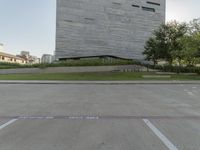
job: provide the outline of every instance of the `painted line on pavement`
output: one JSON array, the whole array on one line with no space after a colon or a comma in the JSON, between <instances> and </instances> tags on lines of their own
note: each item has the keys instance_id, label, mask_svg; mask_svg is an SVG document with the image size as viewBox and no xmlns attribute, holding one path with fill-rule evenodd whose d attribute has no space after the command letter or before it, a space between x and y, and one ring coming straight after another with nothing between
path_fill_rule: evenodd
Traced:
<instances>
[{"instance_id":1,"label":"painted line on pavement","mask_svg":"<svg viewBox=\"0 0 200 150\"><path fill-rule=\"evenodd\" d=\"M19 119L13 119L4 124L0 126L0 130L2 130L4 128L17 121Z\"/></svg>"},{"instance_id":2,"label":"painted line on pavement","mask_svg":"<svg viewBox=\"0 0 200 150\"><path fill-rule=\"evenodd\" d=\"M143 119L143 120L147 126L151 129L158 138L170 149L168 150L178 150L178 148L168 139L167 138L164 134L160 133L162 132L160 131L147 119Z\"/></svg>"},{"instance_id":3,"label":"painted line on pavement","mask_svg":"<svg viewBox=\"0 0 200 150\"><path fill-rule=\"evenodd\" d=\"M187 91L188 95L192 96L196 96L191 92L188 92Z\"/></svg>"},{"instance_id":4,"label":"painted line on pavement","mask_svg":"<svg viewBox=\"0 0 200 150\"><path fill-rule=\"evenodd\" d=\"M115 119L120 119L118 120L125 119L156 119L167 119L172 120L183 119L200 120L200 116L86 116L82 115L84 116L0 116L0 120L8 119L9 120L15 119L18 120L55 120L59 119L68 120L99 120L106 119L104 120Z\"/></svg>"}]
</instances>

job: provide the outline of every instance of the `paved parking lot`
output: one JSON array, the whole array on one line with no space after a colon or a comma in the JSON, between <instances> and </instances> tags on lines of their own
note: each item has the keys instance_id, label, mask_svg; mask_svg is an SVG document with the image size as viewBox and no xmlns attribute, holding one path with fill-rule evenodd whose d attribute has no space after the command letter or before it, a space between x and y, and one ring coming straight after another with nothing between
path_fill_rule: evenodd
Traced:
<instances>
[{"instance_id":1,"label":"paved parking lot","mask_svg":"<svg viewBox=\"0 0 200 150\"><path fill-rule=\"evenodd\" d=\"M200 85L196 84L113 84L111 85L101 84L31 84L0 84L0 150L80 150L170 150L200 150Z\"/></svg>"}]
</instances>

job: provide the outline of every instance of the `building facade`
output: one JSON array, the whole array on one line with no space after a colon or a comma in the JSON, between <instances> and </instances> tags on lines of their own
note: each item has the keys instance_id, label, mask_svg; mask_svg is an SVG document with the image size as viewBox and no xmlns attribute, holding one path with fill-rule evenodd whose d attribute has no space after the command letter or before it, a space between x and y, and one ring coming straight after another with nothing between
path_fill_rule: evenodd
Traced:
<instances>
[{"instance_id":1,"label":"building facade","mask_svg":"<svg viewBox=\"0 0 200 150\"><path fill-rule=\"evenodd\" d=\"M9 54L5 52L4 51L4 46L1 42L0 44L0 62L9 63L15 63L22 64L26 64L26 60L24 59L11 54Z\"/></svg>"},{"instance_id":2,"label":"building facade","mask_svg":"<svg viewBox=\"0 0 200 150\"><path fill-rule=\"evenodd\" d=\"M27 64L31 64L29 65L34 64L39 64L40 62L40 58L39 58L36 56L30 55L30 52L28 51L21 51L20 55L18 55L18 57L23 58L25 61L26 59Z\"/></svg>"},{"instance_id":3,"label":"building facade","mask_svg":"<svg viewBox=\"0 0 200 150\"><path fill-rule=\"evenodd\" d=\"M142 59L144 58L142 54L144 47L145 43L149 38L152 34L153 30L157 28L161 24L165 22L165 0L57 0L57 17L56 40L56 50L55 54L57 59L76 58L86 57L103 56L110 56L128 59Z\"/></svg>"},{"instance_id":4,"label":"building facade","mask_svg":"<svg viewBox=\"0 0 200 150\"><path fill-rule=\"evenodd\" d=\"M0 52L0 62L11 63L26 64L26 60L25 60L22 58L18 57L14 55L3 52Z\"/></svg>"},{"instance_id":5,"label":"building facade","mask_svg":"<svg viewBox=\"0 0 200 150\"><path fill-rule=\"evenodd\" d=\"M42 58L41 59L41 63L52 63L54 60L54 56L49 54L43 54Z\"/></svg>"}]
</instances>

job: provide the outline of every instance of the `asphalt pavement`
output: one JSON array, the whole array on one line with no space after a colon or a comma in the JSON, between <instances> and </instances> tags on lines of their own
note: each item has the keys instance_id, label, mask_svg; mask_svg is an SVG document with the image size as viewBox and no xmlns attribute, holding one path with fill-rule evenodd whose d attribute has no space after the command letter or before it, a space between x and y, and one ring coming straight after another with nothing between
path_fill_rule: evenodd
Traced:
<instances>
[{"instance_id":1,"label":"asphalt pavement","mask_svg":"<svg viewBox=\"0 0 200 150\"><path fill-rule=\"evenodd\" d=\"M61 84L49 83L33 83L28 84L16 83L0 83L0 150L109 150L200 150L200 84L196 83L159 83L150 83L146 84L132 83L113 83L108 84L104 83L89 83L91 82Z\"/></svg>"}]
</instances>

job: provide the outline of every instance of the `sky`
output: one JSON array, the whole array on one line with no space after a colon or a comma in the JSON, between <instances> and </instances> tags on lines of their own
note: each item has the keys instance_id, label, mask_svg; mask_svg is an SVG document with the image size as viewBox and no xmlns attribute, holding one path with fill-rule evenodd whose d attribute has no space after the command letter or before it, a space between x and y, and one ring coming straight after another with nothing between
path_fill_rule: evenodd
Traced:
<instances>
[{"instance_id":1,"label":"sky","mask_svg":"<svg viewBox=\"0 0 200 150\"><path fill-rule=\"evenodd\" d=\"M55 49L55 40L56 18L56 0L0 0L0 43L3 43L5 51L12 54L18 54L22 51L30 51L32 55L37 55L35 56L41 57L45 53L49 54L53 54ZM195 18L200 18L200 0L167 0L166 13L166 21L174 20L183 21L189 21Z\"/></svg>"}]
</instances>

